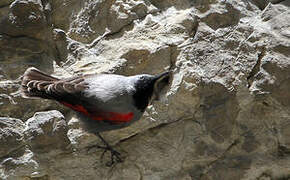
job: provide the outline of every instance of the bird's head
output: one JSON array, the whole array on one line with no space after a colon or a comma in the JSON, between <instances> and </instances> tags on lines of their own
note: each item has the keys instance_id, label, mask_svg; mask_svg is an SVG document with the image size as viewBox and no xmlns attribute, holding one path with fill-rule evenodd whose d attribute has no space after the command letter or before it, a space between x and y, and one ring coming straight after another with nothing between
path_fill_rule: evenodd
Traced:
<instances>
[{"instance_id":1,"label":"bird's head","mask_svg":"<svg viewBox=\"0 0 290 180\"><path fill-rule=\"evenodd\" d=\"M135 80L135 87L136 91L134 95L133 96L135 101L136 107L143 111L144 111L148 105L150 103L155 100L159 100L160 94L164 91L165 87L169 84L170 78L170 72L165 72L160 74L156 75L143 74L134 76Z\"/></svg>"}]
</instances>

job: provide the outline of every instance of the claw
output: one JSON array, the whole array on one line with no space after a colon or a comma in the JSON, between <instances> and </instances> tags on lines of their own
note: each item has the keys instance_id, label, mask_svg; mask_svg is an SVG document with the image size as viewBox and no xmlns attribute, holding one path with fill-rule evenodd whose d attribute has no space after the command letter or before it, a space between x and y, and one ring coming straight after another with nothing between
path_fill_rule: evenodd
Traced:
<instances>
[{"instance_id":1,"label":"claw","mask_svg":"<svg viewBox=\"0 0 290 180\"><path fill-rule=\"evenodd\" d=\"M103 142L105 146L95 145L94 145L87 147L87 150L88 152L93 148L103 149L104 150L101 156L101 162L103 162L103 158L106 152L109 151L110 151L111 155L111 161L106 163L106 166L111 167L113 164L123 162L122 157L121 159L121 154L117 151L112 148L103 138L99 133L95 133L102 141Z\"/></svg>"},{"instance_id":2,"label":"claw","mask_svg":"<svg viewBox=\"0 0 290 180\"><path fill-rule=\"evenodd\" d=\"M108 149L111 153L111 162L107 162L106 165L106 166L111 167L114 163L118 163L123 162L123 161L120 156L121 154L117 151L116 151L113 149Z\"/></svg>"}]
</instances>

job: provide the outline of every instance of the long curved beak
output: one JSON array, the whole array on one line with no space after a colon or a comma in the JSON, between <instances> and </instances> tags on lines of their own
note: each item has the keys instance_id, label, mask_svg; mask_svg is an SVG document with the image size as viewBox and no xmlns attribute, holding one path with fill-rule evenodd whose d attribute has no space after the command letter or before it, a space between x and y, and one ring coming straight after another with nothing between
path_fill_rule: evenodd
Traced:
<instances>
[{"instance_id":1,"label":"long curved beak","mask_svg":"<svg viewBox=\"0 0 290 180\"><path fill-rule=\"evenodd\" d=\"M154 85L153 96L151 97L150 104L155 100L159 100L159 97L162 90L167 86L168 86L170 80L171 72L169 71L167 71L160 74L156 75L155 75L153 79Z\"/></svg>"},{"instance_id":2,"label":"long curved beak","mask_svg":"<svg viewBox=\"0 0 290 180\"><path fill-rule=\"evenodd\" d=\"M169 82L170 72L171 71L168 71L164 72L155 76L154 79L155 80L160 80L165 78L169 78L168 79Z\"/></svg>"}]
</instances>

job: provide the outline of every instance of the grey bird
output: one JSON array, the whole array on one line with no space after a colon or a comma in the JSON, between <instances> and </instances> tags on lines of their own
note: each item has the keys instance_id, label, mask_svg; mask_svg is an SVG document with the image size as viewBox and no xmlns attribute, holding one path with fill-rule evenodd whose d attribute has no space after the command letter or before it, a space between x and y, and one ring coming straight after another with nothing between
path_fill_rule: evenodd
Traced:
<instances>
[{"instance_id":1,"label":"grey bird","mask_svg":"<svg viewBox=\"0 0 290 180\"><path fill-rule=\"evenodd\" d=\"M80 118L84 125L84 129L91 133L93 133L101 139L105 146L94 145L97 147L104 149L104 154L107 150L111 152L111 161L106 165L110 166L116 162L122 162L120 154L109 145L99 133L103 131L118 129L129 126L131 123L135 122L141 118L148 104L155 100L159 100L160 93L164 91L165 87L169 84L170 76L170 72L166 72L156 75L143 74L132 76L126 76L111 74L101 74L74 76L69 78L59 79L46 74L33 67L26 70L22 78L21 89L22 96L25 98L41 98L54 100L65 106L70 108L87 118Z\"/></svg>"}]
</instances>

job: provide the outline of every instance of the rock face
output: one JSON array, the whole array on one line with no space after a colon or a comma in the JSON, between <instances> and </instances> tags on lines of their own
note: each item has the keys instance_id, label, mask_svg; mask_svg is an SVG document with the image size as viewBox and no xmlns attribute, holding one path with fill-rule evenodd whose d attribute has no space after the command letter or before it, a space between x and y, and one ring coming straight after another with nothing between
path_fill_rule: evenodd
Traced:
<instances>
[{"instance_id":1,"label":"rock face","mask_svg":"<svg viewBox=\"0 0 290 180\"><path fill-rule=\"evenodd\" d=\"M253 0L249 1L183 0L143 0L139 1L129 0L66 1L62 0L5 0L0 3L0 117L0 179L70 179L132 179L155 180L176 179L180 180L197 179L207 180L234 179L290 179L290 53L290 5L288 0ZM104 137L124 156L125 161L109 168L103 163L110 157L106 153L102 162L100 158L102 151L94 149L87 152L86 147L99 142L98 138L83 131L81 124L75 113L51 101L21 98L19 93L20 77L26 68L32 66L62 78L75 74L110 73L129 75L144 73L158 73L167 69L173 71L173 77L167 92L161 100L148 107L142 120L125 129L103 133Z\"/></svg>"},{"instance_id":2,"label":"rock face","mask_svg":"<svg viewBox=\"0 0 290 180\"><path fill-rule=\"evenodd\" d=\"M0 155L1 157L5 156L15 150L24 145L23 136L23 129L24 125L22 121L17 119L11 118L0 118L1 122L0 120L1 133L0 136L1 146Z\"/></svg>"},{"instance_id":3,"label":"rock face","mask_svg":"<svg viewBox=\"0 0 290 180\"><path fill-rule=\"evenodd\" d=\"M49 152L53 150L59 149L65 149L69 144L69 140L67 136L67 132L68 130L66 121L65 121L63 116L60 112L56 111L49 111L47 112L38 112L31 118L26 121L26 128L24 133L26 137L26 139L28 143L31 147L34 152Z\"/></svg>"}]
</instances>

